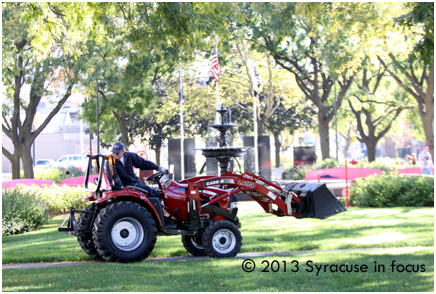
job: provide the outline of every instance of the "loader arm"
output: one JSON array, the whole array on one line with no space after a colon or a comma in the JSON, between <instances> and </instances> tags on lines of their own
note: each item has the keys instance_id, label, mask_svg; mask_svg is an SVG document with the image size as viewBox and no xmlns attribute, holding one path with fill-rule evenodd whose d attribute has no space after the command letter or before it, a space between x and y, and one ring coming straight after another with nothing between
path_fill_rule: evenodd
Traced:
<instances>
[{"instance_id":1,"label":"loader arm","mask_svg":"<svg viewBox=\"0 0 436 294\"><path fill-rule=\"evenodd\" d=\"M189 196L198 199L199 207L204 208L226 198L241 192L246 193L262 207L265 212L274 214L278 216L292 216L298 218L303 218L310 217L322 219L347 210L326 187L325 184L314 185L313 183L303 182L301 183L293 182L289 184L284 188L251 172L247 172L241 175L233 172L228 172L221 176L203 178L196 181L189 181L188 186ZM221 195L212 198L208 202L201 205L199 201L199 190L212 190L216 193ZM221 190L223 193L217 193L223 185L235 188L230 191Z\"/></svg>"}]
</instances>

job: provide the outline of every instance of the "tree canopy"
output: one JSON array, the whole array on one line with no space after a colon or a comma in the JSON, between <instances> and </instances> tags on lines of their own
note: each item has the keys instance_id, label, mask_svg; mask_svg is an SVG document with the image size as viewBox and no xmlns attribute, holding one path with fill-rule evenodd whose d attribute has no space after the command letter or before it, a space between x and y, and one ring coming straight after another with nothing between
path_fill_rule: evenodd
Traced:
<instances>
[{"instance_id":1,"label":"tree canopy","mask_svg":"<svg viewBox=\"0 0 436 294\"><path fill-rule=\"evenodd\" d=\"M259 134L269 133L278 138L279 130L292 133L301 126L311 127L309 115L316 117L323 159L329 157L329 129L336 112L342 105L355 114L356 130L362 140L373 135L372 146L385 131L370 130L371 123L384 121L383 128L391 124L380 116L380 105L391 105L395 101L396 112L406 111L421 118L423 132L432 153L434 149L434 3L304 2L210 2L44 2L6 3L2 5L2 75L6 98L2 103L3 131L13 142L14 150L1 149L13 165L13 177L19 177L19 160L23 162L26 177L33 177L30 146L76 88L87 96L83 117L87 120L91 131L96 131L96 99L99 95L99 118L102 144L110 144L115 140L122 140L127 147L138 138L148 142L158 152L164 138L178 133L179 110L178 99L178 69L183 66L185 131L189 134L204 135L214 114L216 82L212 79L199 86L199 66L210 66L210 58L214 48L218 48L222 74L219 85L221 98L226 108L231 108L241 133L247 134L253 131L253 98L260 104L256 115ZM47 99L53 102L53 110L41 124L32 127L40 100ZM382 66L376 70L366 66L368 60ZM253 77L254 65L261 80L256 82ZM415 110L410 110L410 96L414 100ZM260 94L254 98L253 89L256 85ZM359 117L366 112L366 124Z\"/></svg>"}]
</instances>

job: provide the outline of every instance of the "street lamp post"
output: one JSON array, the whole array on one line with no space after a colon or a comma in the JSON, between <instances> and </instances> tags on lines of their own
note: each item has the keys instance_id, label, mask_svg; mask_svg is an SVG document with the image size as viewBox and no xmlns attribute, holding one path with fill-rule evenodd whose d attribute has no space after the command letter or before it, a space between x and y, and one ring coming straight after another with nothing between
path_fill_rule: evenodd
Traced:
<instances>
[{"instance_id":1,"label":"street lamp post","mask_svg":"<svg viewBox=\"0 0 436 294\"><path fill-rule=\"evenodd\" d=\"M338 153L338 137L337 120L337 104L336 87L336 82L334 82L334 90L335 102L334 106L335 124L335 136L336 154L336 160L339 160Z\"/></svg>"},{"instance_id":2,"label":"street lamp post","mask_svg":"<svg viewBox=\"0 0 436 294\"><path fill-rule=\"evenodd\" d=\"M97 136L97 153L95 154L100 154L99 138L99 102L98 89L98 85L96 88L97 95L96 106L96 120L97 124L96 128Z\"/></svg>"}]
</instances>

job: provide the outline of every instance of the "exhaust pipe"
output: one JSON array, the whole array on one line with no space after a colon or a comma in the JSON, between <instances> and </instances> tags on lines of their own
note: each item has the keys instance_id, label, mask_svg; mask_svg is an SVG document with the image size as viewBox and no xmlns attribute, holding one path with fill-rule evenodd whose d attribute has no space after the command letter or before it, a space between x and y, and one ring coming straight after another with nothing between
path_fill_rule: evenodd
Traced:
<instances>
[{"instance_id":1,"label":"exhaust pipe","mask_svg":"<svg viewBox=\"0 0 436 294\"><path fill-rule=\"evenodd\" d=\"M301 200L297 208L297 219L308 218L313 218L324 219L347 210L327 187L325 183L297 182L291 182L282 190L288 193L291 192L295 193Z\"/></svg>"}]
</instances>

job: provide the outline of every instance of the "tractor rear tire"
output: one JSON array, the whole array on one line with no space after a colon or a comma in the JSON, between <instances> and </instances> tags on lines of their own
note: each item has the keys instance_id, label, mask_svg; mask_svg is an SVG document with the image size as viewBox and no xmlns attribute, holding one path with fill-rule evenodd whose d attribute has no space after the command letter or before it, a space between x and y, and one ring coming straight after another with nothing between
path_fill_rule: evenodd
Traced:
<instances>
[{"instance_id":1,"label":"tractor rear tire","mask_svg":"<svg viewBox=\"0 0 436 294\"><path fill-rule=\"evenodd\" d=\"M93 240L98 253L102 256L104 260L112 262L132 262L141 261L148 257L154 248L157 237L157 231L155 221L146 208L137 203L129 201L119 201L111 204L102 209L97 218L94 224L93 231Z\"/></svg>"},{"instance_id":2,"label":"tractor rear tire","mask_svg":"<svg viewBox=\"0 0 436 294\"><path fill-rule=\"evenodd\" d=\"M232 257L236 256L239 252L242 245L242 237L240 231L236 225L228 221L224 220L220 220L212 223L204 230L202 244L205 252L208 256L212 257L221 258Z\"/></svg>"},{"instance_id":3,"label":"tractor rear tire","mask_svg":"<svg viewBox=\"0 0 436 294\"><path fill-rule=\"evenodd\" d=\"M77 237L79 244L85 253L95 260L102 260L102 258L95 247L94 243L92 239L92 228L93 224L92 222L96 219L96 215L85 212L98 213L100 209L97 203L93 202L84 209L84 212L79 215L77 223L78 230L90 230L83 236L79 236Z\"/></svg>"},{"instance_id":4,"label":"tractor rear tire","mask_svg":"<svg viewBox=\"0 0 436 294\"><path fill-rule=\"evenodd\" d=\"M197 233L196 235L182 235L182 241L183 245L187 251L191 254L195 256L206 256L206 254L202 245L202 235Z\"/></svg>"}]
</instances>

